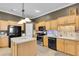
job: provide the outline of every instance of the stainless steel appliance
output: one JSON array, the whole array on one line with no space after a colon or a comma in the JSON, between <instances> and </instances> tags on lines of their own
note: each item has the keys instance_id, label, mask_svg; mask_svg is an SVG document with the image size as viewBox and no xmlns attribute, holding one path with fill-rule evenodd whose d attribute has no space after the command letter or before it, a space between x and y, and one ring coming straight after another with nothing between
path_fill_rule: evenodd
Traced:
<instances>
[{"instance_id":1,"label":"stainless steel appliance","mask_svg":"<svg viewBox=\"0 0 79 59\"><path fill-rule=\"evenodd\" d=\"M39 30L37 33L37 43L39 44L43 44L43 36L46 35L46 30L45 26L41 26L40 25Z\"/></svg>"},{"instance_id":2,"label":"stainless steel appliance","mask_svg":"<svg viewBox=\"0 0 79 59\"><path fill-rule=\"evenodd\" d=\"M11 47L11 38L14 37L20 37L21 35L21 26L13 26L9 25L8 28L8 33L7 33L9 37L9 47Z\"/></svg>"}]
</instances>

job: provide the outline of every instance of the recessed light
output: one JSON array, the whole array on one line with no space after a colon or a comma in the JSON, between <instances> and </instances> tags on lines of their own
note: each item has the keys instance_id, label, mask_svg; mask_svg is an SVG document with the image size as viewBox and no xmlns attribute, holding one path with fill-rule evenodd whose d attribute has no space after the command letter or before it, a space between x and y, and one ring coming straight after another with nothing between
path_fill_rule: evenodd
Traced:
<instances>
[{"instance_id":1,"label":"recessed light","mask_svg":"<svg viewBox=\"0 0 79 59\"><path fill-rule=\"evenodd\" d=\"M11 11L17 11L17 9L11 9Z\"/></svg>"},{"instance_id":2,"label":"recessed light","mask_svg":"<svg viewBox=\"0 0 79 59\"><path fill-rule=\"evenodd\" d=\"M39 13L41 11L39 10L35 10L36 13Z\"/></svg>"}]
</instances>

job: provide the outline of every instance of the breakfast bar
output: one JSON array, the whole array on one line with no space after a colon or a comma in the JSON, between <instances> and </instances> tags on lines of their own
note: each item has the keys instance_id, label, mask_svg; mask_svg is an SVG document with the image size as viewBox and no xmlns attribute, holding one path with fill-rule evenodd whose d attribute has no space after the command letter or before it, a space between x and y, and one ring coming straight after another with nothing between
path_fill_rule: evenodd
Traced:
<instances>
[{"instance_id":1,"label":"breakfast bar","mask_svg":"<svg viewBox=\"0 0 79 59\"><path fill-rule=\"evenodd\" d=\"M12 38L11 41L11 52L13 56L32 56L37 55L37 43L35 38L30 39L30 38L23 37L20 37L16 38Z\"/></svg>"}]
</instances>

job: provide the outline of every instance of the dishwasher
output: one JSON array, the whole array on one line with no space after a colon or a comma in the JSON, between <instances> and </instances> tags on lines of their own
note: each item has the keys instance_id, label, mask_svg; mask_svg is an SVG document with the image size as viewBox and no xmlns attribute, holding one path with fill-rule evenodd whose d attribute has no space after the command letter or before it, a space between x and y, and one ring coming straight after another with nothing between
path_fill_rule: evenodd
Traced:
<instances>
[{"instance_id":1,"label":"dishwasher","mask_svg":"<svg viewBox=\"0 0 79 59\"><path fill-rule=\"evenodd\" d=\"M50 37L48 37L48 46L50 49L57 50L56 45L56 38Z\"/></svg>"}]
</instances>

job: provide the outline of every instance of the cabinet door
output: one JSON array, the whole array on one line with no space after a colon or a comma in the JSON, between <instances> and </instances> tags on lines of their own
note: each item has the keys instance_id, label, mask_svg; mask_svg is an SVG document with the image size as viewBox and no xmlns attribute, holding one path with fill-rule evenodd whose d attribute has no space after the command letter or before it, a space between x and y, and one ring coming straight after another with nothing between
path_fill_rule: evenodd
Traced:
<instances>
[{"instance_id":1,"label":"cabinet door","mask_svg":"<svg viewBox=\"0 0 79 59\"><path fill-rule=\"evenodd\" d=\"M63 52L64 52L64 39L57 39L57 50Z\"/></svg>"},{"instance_id":2,"label":"cabinet door","mask_svg":"<svg viewBox=\"0 0 79 59\"><path fill-rule=\"evenodd\" d=\"M57 19L58 23L58 25L64 25L65 19L62 17L61 17Z\"/></svg>"},{"instance_id":3,"label":"cabinet door","mask_svg":"<svg viewBox=\"0 0 79 59\"><path fill-rule=\"evenodd\" d=\"M57 20L54 20L50 21L50 26L51 30L57 30Z\"/></svg>"},{"instance_id":4,"label":"cabinet door","mask_svg":"<svg viewBox=\"0 0 79 59\"><path fill-rule=\"evenodd\" d=\"M35 30L38 31L38 23L35 23Z\"/></svg>"},{"instance_id":5,"label":"cabinet door","mask_svg":"<svg viewBox=\"0 0 79 59\"><path fill-rule=\"evenodd\" d=\"M76 31L79 31L79 16L77 16L76 19Z\"/></svg>"},{"instance_id":6,"label":"cabinet door","mask_svg":"<svg viewBox=\"0 0 79 59\"><path fill-rule=\"evenodd\" d=\"M72 40L65 40L65 53L67 53L72 55L76 55L76 42Z\"/></svg>"},{"instance_id":7,"label":"cabinet door","mask_svg":"<svg viewBox=\"0 0 79 59\"><path fill-rule=\"evenodd\" d=\"M8 25L8 22L5 20L0 20L0 30L7 30L8 28L7 29Z\"/></svg>"},{"instance_id":8,"label":"cabinet door","mask_svg":"<svg viewBox=\"0 0 79 59\"><path fill-rule=\"evenodd\" d=\"M0 47L8 47L8 37L1 37L0 40L1 44Z\"/></svg>"},{"instance_id":9,"label":"cabinet door","mask_svg":"<svg viewBox=\"0 0 79 59\"><path fill-rule=\"evenodd\" d=\"M76 18L75 14L74 16L68 16L67 19L68 24L72 24L75 23L76 19Z\"/></svg>"},{"instance_id":10,"label":"cabinet door","mask_svg":"<svg viewBox=\"0 0 79 59\"><path fill-rule=\"evenodd\" d=\"M65 51L63 52L70 54L70 44L69 46L70 42L70 41L65 39Z\"/></svg>"},{"instance_id":11,"label":"cabinet door","mask_svg":"<svg viewBox=\"0 0 79 59\"><path fill-rule=\"evenodd\" d=\"M8 24L11 25L18 25L17 21L9 20L8 19Z\"/></svg>"},{"instance_id":12,"label":"cabinet door","mask_svg":"<svg viewBox=\"0 0 79 59\"><path fill-rule=\"evenodd\" d=\"M75 24L70 24L72 25L68 25L64 26L64 30L68 32L75 32Z\"/></svg>"},{"instance_id":13,"label":"cabinet door","mask_svg":"<svg viewBox=\"0 0 79 59\"><path fill-rule=\"evenodd\" d=\"M2 47L2 41L0 37L0 47Z\"/></svg>"},{"instance_id":14,"label":"cabinet door","mask_svg":"<svg viewBox=\"0 0 79 59\"><path fill-rule=\"evenodd\" d=\"M45 22L46 30L50 30L50 25L51 27L50 22L51 21L47 21Z\"/></svg>"},{"instance_id":15,"label":"cabinet door","mask_svg":"<svg viewBox=\"0 0 79 59\"><path fill-rule=\"evenodd\" d=\"M48 47L48 37L46 36L44 36L43 41L43 45L46 47Z\"/></svg>"},{"instance_id":16,"label":"cabinet door","mask_svg":"<svg viewBox=\"0 0 79 59\"><path fill-rule=\"evenodd\" d=\"M77 45L76 48L76 55L79 56L79 42L77 42L76 45Z\"/></svg>"}]
</instances>

